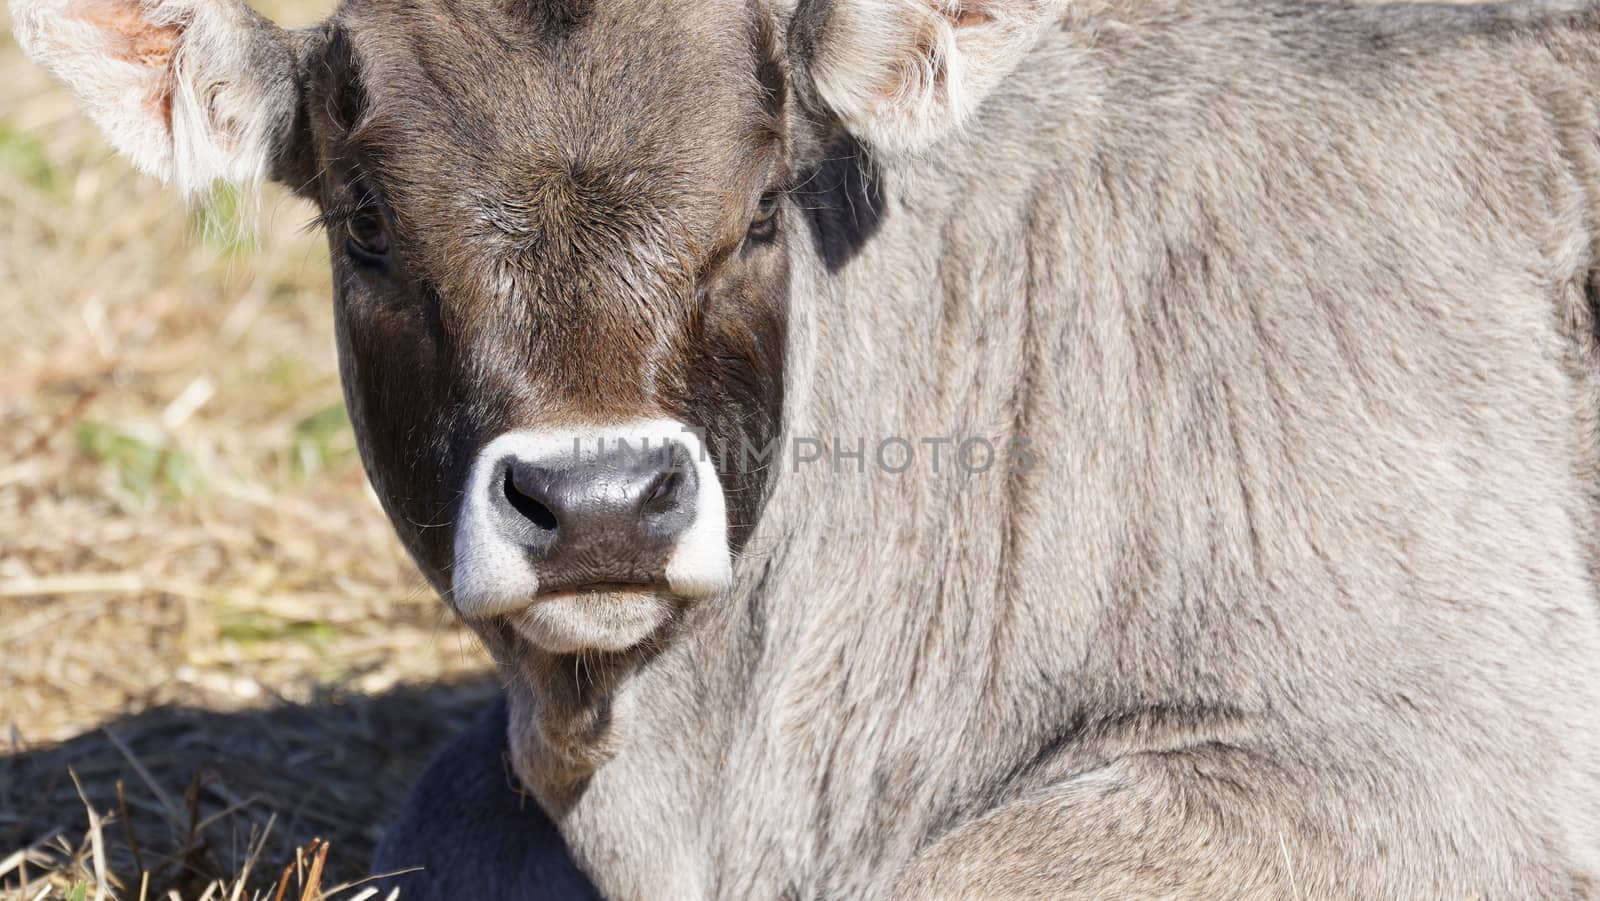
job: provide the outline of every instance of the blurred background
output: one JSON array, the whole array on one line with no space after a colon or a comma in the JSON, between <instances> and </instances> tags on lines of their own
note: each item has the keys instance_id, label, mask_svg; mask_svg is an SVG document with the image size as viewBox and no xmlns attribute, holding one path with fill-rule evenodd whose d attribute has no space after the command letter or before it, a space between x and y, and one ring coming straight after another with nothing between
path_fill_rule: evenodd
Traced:
<instances>
[{"instance_id":1,"label":"blurred background","mask_svg":"<svg viewBox=\"0 0 1600 901\"><path fill-rule=\"evenodd\" d=\"M0 20L0 899L122 897L150 897L271 896L300 851L285 897L310 897L362 875L374 842L432 749L467 720L494 690L486 661L407 562L364 480L342 403L334 355L326 247L308 206L271 187L256 197L225 195L200 214L117 158L65 91L23 56ZM315 23L332 8L325 0L267 0L256 5L286 26ZM244 867L247 892L232 894Z\"/></svg>"}]
</instances>

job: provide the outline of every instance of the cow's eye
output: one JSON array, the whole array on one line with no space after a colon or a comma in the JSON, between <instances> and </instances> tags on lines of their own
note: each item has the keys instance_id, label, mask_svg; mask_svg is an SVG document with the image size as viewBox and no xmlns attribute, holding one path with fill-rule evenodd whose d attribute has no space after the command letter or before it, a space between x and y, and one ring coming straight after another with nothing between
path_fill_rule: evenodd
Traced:
<instances>
[{"instance_id":1,"label":"cow's eye","mask_svg":"<svg viewBox=\"0 0 1600 901\"><path fill-rule=\"evenodd\" d=\"M373 207L357 211L349 217L345 225L347 251L353 259L366 265L378 266L384 263L390 251L390 244L387 227L381 212Z\"/></svg>"},{"instance_id":2,"label":"cow's eye","mask_svg":"<svg viewBox=\"0 0 1600 901\"><path fill-rule=\"evenodd\" d=\"M782 193L778 191L771 191L764 194L759 201L755 215L749 227L748 239L759 242L769 241L776 235L778 220L778 213L781 207Z\"/></svg>"}]
</instances>

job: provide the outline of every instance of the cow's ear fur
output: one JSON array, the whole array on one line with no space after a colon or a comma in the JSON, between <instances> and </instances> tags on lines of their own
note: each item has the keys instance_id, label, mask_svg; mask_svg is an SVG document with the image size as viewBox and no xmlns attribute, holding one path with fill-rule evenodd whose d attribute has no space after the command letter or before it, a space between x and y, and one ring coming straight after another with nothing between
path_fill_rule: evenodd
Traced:
<instances>
[{"instance_id":1,"label":"cow's ear fur","mask_svg":"<svg viewBox=\"0 0 1600 901\"><path fill-rule=\"evenodd\" d=\"M111 142L142 170L175 184L186 196L199 193L218 181L248 182L268 173L294 128L300 101L298 41L236 0L10 0L14 31L26 54L49 68L68 85Z\"/></svg>"},{"instance_id":2,"label":"cow's ear fur","mask_svg":"<svg viewBox=\"0 0 1600 901\"><path fill-rule=\"evenodd\" d=\"M1063 17L1068 0L800 0L795 21L806 34L804 64L817 96L854 135L881 150L894 153L919 152L964 123L992 91L1036 44L1043 28Z\"/></svg>"}]
</instances>

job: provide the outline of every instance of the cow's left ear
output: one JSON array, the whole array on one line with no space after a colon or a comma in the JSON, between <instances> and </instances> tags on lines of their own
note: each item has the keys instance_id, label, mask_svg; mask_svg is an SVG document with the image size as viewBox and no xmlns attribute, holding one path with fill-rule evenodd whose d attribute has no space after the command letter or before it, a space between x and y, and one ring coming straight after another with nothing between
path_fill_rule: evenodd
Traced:
<instances>
[{"instance_id":1,"label":"cow's left ear","mask_svg":"<svg viewBox=\"0 0 1600 901\"><path fill-rule=\"evenodd\" d=\"M280 157L298 157L290 146L302 94L298 58L306 43L259 16L241 0L10 0L14 30L25 54L45 65L67 84L115 147L146 172L172 182L186 195L198 193L217 181L246 182L277 170Z\"/></svg>"},{"instance_id":2,"label":"cow's left ear","mask_svg":"<svg viewBox=\"0 0 1600 901\"><path fill-rule=\"evenodd\" d=\"M855 136L890 153L919 152L962 124L1035 45L1043 29L1063 16L1070 0L800 0L790 35L799 37L804 66L817 95Z\"/></svg>"}]
</instances>

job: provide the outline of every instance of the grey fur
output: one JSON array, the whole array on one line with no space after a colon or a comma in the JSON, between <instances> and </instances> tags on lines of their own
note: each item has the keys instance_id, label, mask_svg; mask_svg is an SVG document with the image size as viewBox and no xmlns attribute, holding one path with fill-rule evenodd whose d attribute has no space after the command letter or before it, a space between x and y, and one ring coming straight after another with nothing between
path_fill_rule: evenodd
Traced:
<instances>
[{"instance_id":1,"label":"grey fur","mask_svg":"<svg viewBox=\"0 0 1600 901\"><path fill-rule=\"evenodd\" d=\"M1600 863L1600 646L1594 579L1596 406L1592 310L1585 292L1595 263L1600 32L1595 15L1548 7L1376 8L1252 2L1132 3L1079 15L1049 36L963 133L920 160L885 161L883 227L836 278L799 259L788 410L790 434L1027 436L1043 464L1018 478L840 478L816 466L781 478L741 567L743 585L731 603L703 608L677 645L617 689L618 745L559 822L576 855L610 897L831 898L950 897L1593 897ZM522 735L524 771L541 767L532 739Z\"/></svg>"}]
</instances>

